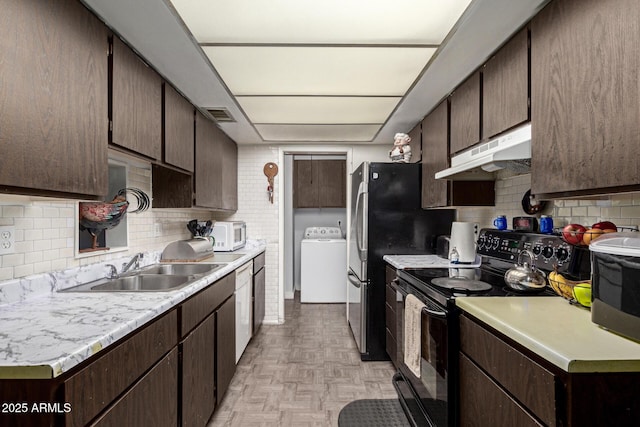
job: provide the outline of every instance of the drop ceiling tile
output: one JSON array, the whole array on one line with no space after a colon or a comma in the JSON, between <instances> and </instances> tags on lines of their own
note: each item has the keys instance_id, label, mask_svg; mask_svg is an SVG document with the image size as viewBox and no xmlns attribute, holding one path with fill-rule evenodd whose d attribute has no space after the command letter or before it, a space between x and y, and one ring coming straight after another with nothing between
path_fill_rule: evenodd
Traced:
<instances>
[{"instance_id":1,"label":"drop ceiling tile","mask_svg":"<svg viewBox=\"0 0 640 427\"><path fill-rule=\"evenodd\" d=\"M435 48L334 47L305 47L209 46L203 46L204 51L221 77L234 95L349 95L402 96L417 78L435 51Z\"/></svg>"},{"instance_id":2,"label":"drop ceiling tile","mask_svg":"<svg viewBox=\"0 0 640 427\"><path fill-rule=\"evenodd\" d=\"M265 141L306 142L366 142L371 141L381 126L373 124L357 125L296 125L260 124L255 126L257 130Z\"/></svg>"},{"instance_id":3,"label":"drop ceiling tile","mask_svg":"<svg viewBox=\"0 0 640 427\"><path fill-rule=\"evenodd\" d=\"M349 0L330 0L316 1L282 0L261 1L249 0L170 0L174 7L195 37L200 42L237 43L381 43L440 44L451 28L472 0Z\"/></svg>"},{"instance_id":4,"label":"drop ceiling tile","mask_svg":"<svg viewBox=\"0 0 640 427\"><path fill-rule=\"evenodd\" d=\"M262 96L258 97L238 97L239 104L252 123L320 124L324 123L335 124L346 124L350 123L361 124L365 123L369 124L384 123L401 98L397 97L322 97L312 96L288 97Z\"/></svg>"}]
</instances>

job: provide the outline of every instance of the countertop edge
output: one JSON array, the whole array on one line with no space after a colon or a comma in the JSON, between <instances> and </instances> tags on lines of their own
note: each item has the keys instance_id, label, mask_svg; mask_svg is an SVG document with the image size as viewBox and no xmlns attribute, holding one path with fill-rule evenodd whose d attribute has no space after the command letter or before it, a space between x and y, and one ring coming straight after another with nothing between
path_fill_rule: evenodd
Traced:
<instances>
[{"instance_id":1,"label":"countertop edge","mask_svg":"<svg viewBox=\"0 0 640 427\"><path fill-rule=\"evenodd\" d=\"M566 343L573 343L577 342L575 354L565 348L561 348L550 339L546 341L542 338L532 336L525 331L511 325L505 315L482 306L481 301L484 297L458 297L456 301L456 306L511 339L568 373L619 372L640 372L640 345L638 345L637 359L625 357L617 357L615 344L619 342L620 348L633 349L636 343L606 331L591 323L586 317L582 308L571 306L562 299L550 305L547 315L553 318L553 311L577 310L565 312L581 321L588 321L587 328L593 332L593 336L604 338L603 343L596 341L581 341L568 331L565 337ZM588 354L588 346L596 347L601 345L606 347L609 359L604 359L599 356L591 359L583 356L575 356L579 353ZM522 299L522 305L527 304L524 297L516 297ZM620 353L626 355L630 352L626 351Z\"/></svg>"}]
</instances>

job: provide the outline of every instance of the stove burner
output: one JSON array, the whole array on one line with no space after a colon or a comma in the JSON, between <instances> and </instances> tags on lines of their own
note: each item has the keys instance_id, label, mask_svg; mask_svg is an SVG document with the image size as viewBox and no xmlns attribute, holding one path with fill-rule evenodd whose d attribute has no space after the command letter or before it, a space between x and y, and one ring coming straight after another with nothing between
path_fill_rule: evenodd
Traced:
<instances>
[{"instance_id":1,"label":"stove burner","mask_svg":"<svg viewBox=\"0 0 640 427\"><path fill-rule=\"evenodd\" d=\"M431 281L433 285L462 292L483 292L492 289L491 285L485 282L458 277L441 277L435 278Z\"/></svg>"}]
</instances>

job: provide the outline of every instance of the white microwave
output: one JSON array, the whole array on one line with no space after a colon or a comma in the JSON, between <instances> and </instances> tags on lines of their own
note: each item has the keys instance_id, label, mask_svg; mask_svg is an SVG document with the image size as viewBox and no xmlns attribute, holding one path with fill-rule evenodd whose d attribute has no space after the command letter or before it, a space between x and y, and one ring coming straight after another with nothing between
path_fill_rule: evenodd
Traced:
<instances>
[{"instance_id":1,"label":"white microwave","mask_svg":"<svg viewBox=\"0 0 640 427\"><path fill-rule=\"evenodd\" d=\"M233 222L215 222L211 235L215 238L214 247L214 251L227 252L236 250L245 246L246 242L246 222L235 221Z\"/></svg>"}]
</instances>

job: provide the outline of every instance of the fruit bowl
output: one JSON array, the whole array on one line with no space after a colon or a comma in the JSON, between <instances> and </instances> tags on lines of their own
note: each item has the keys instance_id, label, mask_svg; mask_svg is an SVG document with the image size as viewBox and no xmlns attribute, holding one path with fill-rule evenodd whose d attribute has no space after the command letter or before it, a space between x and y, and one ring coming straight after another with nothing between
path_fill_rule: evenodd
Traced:
<instances>
[{"instance_id":1,"label":"fruit bowl","mask_svg":"<svg viewBox=\"0 0 640 427\"><path fill-rule=\"evenodd\" d=\"M571 302L587 307L591 307L591 280L576 281L570 280L558 274L548 276L548 282L551 287L558 295Z\"/></svg>"},{"instance_id":2,"label":"fruit bowl","mask_svg":"<svg viewBox=\"0 0 640 427\"><path fill-rule=\"evenodd\" d=\"M579 224L570 224L560 229L556 229L558 234L560 235L565 242L575 246L587 246L594 240L605 234L618 231L618 227L614 224L608 221L604 221L593 224L593 227L586 227Z\"/></svg>"}]
</instances>

